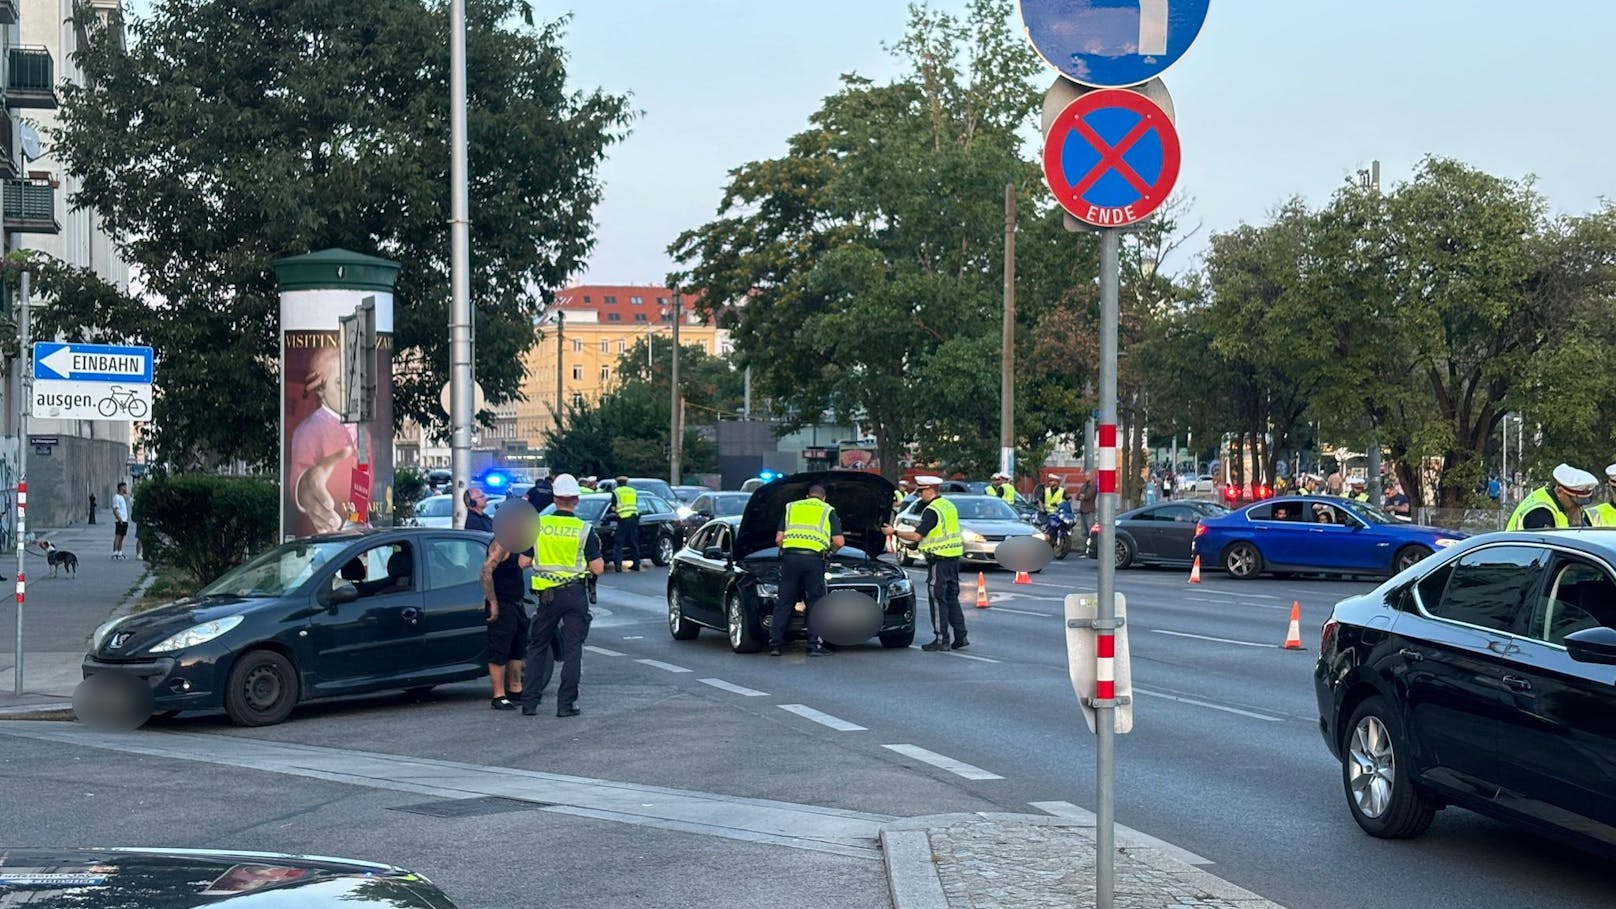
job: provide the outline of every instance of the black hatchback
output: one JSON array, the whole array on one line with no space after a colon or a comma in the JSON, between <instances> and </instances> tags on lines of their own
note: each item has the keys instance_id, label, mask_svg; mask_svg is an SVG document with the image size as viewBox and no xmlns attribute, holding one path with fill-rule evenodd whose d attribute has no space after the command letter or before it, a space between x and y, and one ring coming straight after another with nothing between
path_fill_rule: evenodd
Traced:
<instances>
[{"instance_id":1,"label":"black hatchback","mask_svg":"<svg viewBox=\"0 0 1616 909\"><path fill-rule=\"evenodd\" d=\"M1409 837L1423 832L1444 805L1457 805L1607 850L1616 850L1616 533L1604 528L1556 532L1491 534L1468 539L1397 574L1368 594L1341 601L1324 627L1315 683L1323 737L1340 764L1350 814L1366 832L1379 837Z\"/></svg>"},{"instance_id":2,"label":"black hatchback","mask_svg":"<svg viewBox=\"0 0 1616 909\"><path fill-rule=\"evenodd\" d=\"M465 531L405 528L311 537L283 544L228 572L190 598L106 623L96 630L82 667L84 676L117 671L142 679L152 688L156 712L223 710L237 723L254 727L282 722L299 702L316 698L392 689L420 689L486 675L487 632L480 578L491 535Z\"/></svg>"}]
</instances>

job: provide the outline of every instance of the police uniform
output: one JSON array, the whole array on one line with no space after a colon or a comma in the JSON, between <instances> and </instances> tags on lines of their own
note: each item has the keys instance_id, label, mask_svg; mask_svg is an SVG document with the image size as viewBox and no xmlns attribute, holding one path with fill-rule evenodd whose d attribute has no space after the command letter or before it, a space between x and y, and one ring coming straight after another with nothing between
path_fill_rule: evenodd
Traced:
<instances>
[{"instance_id":1,"label":"police uniform","mask_svg":"<svg viewBox=\"0 0 1616 909\"><path fill-rule=\"evenodd\" d=\"M637 492L621 479L612 491L613 502L617 519L617 525L613 537L611 564L613 572L621 572L621 555L626 550L633 552L630 570L639 571L641 556L639 544L639 514L637 506Z\"/></svg>"},{"instance_id":2,"label":"police uniform","mask_svg":"<svg viewBox=\"0 0 1616 909\"><path fill-rule=\"evenodd\" d=\"M833 507L820 498L808 497L788 504L778 529L781 534L780 574L770 631L770 653L776 655L783 646L794 607L800 598L806 605L807 642L810 655L817 655L825 652L809 621L816 603L826 595L825 566L834 538L842 534L840 519Z\"/></svg>"},{"instance_id":3,"label":"police uniform","mask_svg":"<svg viewBox=\"0 0 1616 909\"><path fill-rule=\"evenodd\" d=\"M562 667L557 695L558 716L574 715L581 669L581 653L591 619L588 607L587 582L592 573L588 565L602 556L600 542L592 528L572 512L559 510L540 518L534 549L531 588L537 603L530 625L522 697L522 714L533 715L542 699L543 685L538 676L544 664L543 658L560 626Z\"/></svg>"},{"instance_id":4,"label":"police uniform","mask_svg":"<svg viewBox=\"0 0 1616 909\"><path fill-rule=\"evenodd\" d=\"M1590 496L1598 481L1592 474L1562 463L1553 470L1554 483L1537 489L1523 499L1512 514L1505 530L1563 529L1571 526L1570 518L1555 492L1558 486L1580 496ZM1585 505L1580 517L1579 526L1585 526L1598 520Z\"/></svg>"},{"instance_id":5,"label":"police uniform","mask_svg":"<svg viewBox=\"0 0 1616 909\"><path fill-rule=\"evenodd\" d=\"M1607 481L1607 490L1612 500L1583 510L1591 525L1605 527L1616 526L1616 464L1611 464L1605 470Z\"/></svg>"},{"instance_id":6,"label":"police uniform","mask_svg":"<svg viewBox=\"0 0 1616 909\"><path fill-rule=\"evenodd\" d=\"M1044 487L1042 494L1042 502L1045 512L1054 513L1066 499L1065 488L1058 484L1054 487Z\"/></svg>"},{"instance_id":7,"label":"police uniform","mask_svg":"<svg viewBox=\"0 0 1616 909\"><path fill-rule=\"evenodd\" d=\"M959 564L964 551L957 510L946 498L938 494L924 509L916 531L922 536L917 547L926 557L928 565L928 598L935 641L922 649L939 650L950 648L949 631L953 632L952 649L962 648L968 645L963 609L960 604Z\"/></svg>"},{"instance_id":8,"label":"police uniform","mask_svg":"<svg viewBox=\"0 0 1616 909\"><path fill-rule=\"evenodd\" d=\"M1013 485L1002 475L995 475L994 479L1002 481L988 487L988 493L1003 500L1014 507L1016 500L1016 492Z\"/></svg>"}]
</instances>

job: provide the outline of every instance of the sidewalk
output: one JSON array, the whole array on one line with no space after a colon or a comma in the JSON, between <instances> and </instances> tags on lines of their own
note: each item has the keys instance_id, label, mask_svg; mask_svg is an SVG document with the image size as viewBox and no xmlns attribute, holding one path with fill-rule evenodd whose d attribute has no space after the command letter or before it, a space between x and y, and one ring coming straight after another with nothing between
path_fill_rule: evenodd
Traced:
<instances>
[{"instance_id":1,"label":"sidewalk","mask_svg":"<svg viewBox=\"0 0 1616 909\"><path fill-rule=\"evenodd\" d=\"M1019 909L1060 909L1094 905L1096 848L1092 821L1035 815L982 813L933 815L896 822L882 827L881 839L894 909L980 909L1015 906ZM1119 909L1282 909L1276 904L1226 882L1174 855L1171 847L1144 844L1119 834L1115 868L1115 906Z\"/></svg>"},{"instance_id":2,"label":"sidewalk","mask_svg":"<svg viewBox=\"0 0 1616 909\"><path fill-rule=\"evenodd\" d=\"M0 574L8 580L0 586L7 594L0 597L0 715L70 709L73 690L82 678L80 666L92 631L130 598L146 573L145 564L134 556L133 541L126 541L127 561L110 560L112 527L111 522L31 531L33 539L50 538L58 548L76 553L79 559L77 578L51 577L44 555L36 546L29 549L26 557L27 587L23 610L24 694L19 698L14 693L15 637L17 614L13 589L16 564L14 551L0 552Z\"/></svg>"}]
</instances>

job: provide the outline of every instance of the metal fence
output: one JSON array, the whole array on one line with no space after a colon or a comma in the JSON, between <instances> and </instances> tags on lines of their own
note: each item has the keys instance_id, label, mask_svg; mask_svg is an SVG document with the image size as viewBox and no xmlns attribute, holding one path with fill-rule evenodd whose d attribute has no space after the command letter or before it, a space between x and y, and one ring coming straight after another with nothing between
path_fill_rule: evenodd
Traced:
<instances>
[{"instance_id":1,"label":"metal fence","mask_svg":"<svg viewBox=\"0 0 1616 909\"><path fill-rule=\"evenodd\" d=\"M1474 534L1491 532L1504 529L1514 509L1487 508L1483 509L1465 509L1421 507L1414 510L1413 517L1416 523L1428 526L1455 529Z\"/></svg>"}]
</instances>

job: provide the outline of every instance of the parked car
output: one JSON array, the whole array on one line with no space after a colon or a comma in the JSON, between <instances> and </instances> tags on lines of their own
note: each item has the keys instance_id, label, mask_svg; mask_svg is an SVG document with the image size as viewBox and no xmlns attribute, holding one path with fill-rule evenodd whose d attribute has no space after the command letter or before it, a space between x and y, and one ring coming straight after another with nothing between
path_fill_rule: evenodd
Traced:
<instances>
[{"instance_id":1,"label":"parked car","mask_svg":"<svg viewBox=\"0 0 1616 909\"><path fill-rule=\"evenodd\" d=\"M1207 474L1198 475L1188 474L1181 474L1177 481L1177 493L1181 495L1211 495L1216 492L1219 484L1214 476Z\"/></svg>"},{"instance_id":2,"label":"parked car","mask_svg":"<svg viewBox=\"0 0 1616 909\"><path fill-rule=\"evenodd\" d=\"M667 481L655 478L631 477L629 481L629 486L639 493L650 493L658 497L665 502L675 507L681 504L681 500L673 488Z\"/></svg>"},{"instance_id":3,"label":"parked car","mask_svg":"<svg viewBox=\"0 0 1616 909\"><path fill-rule=\"evenodd\" d=\"M258 726L282 722L304 700L390 689L420 690L486 675L486 634L480 573L491 536L487 533L400 527L385 531L357 531L300 539L276 547L222 576L189 598L102 624L94 633L82 667L85 678L109 670L133 675L151 685L157 712L222 710L239 725Z\"/></svg>"},{"instance_id":4,"label":"parked car","mask_svg":"<svg viewBox=\"0 0 1616 909\"><path fill-rule=\"evenodd\" d=\"M414 526L442 529L454 528L453 518L454 496L447 494L426 497L416 504L414 512ZM493 515L506 497L490 495L488 499L487 513Z\"/></svg>"},{"instance_id":5,"label":"parked car","mask_svg":"<svg viewBox=\"0 0 1616 909\"><path fill-rule=\"evenodd\" d=\"M672 487L677 499L675 505L681 504L690 505L700 496L714 491L709 487L700 485L680 485Z\"/></svg>"},{"instance_id":6,"label":"parked car","mask_svg":"<svg viewBox=\"0 0 1616 909\"><path fill-rule=\"evenodd\" d=\"M1289 496L1242 507L1224 515L1199 520L1191 553L1200 556L1205 567L1220 566L1236 579L1255 579L1265 572L1319 573L1347 575L1391 575L1467 537L1460 531L1403 523L1373 505L1324 496Z\"/></svg>"},{"instance_id":7,"label":"parked car","mask_svg":"<svg viewBox=\"0 0 1616 909\"><path fill-rule=\"evenodd\" d=\"M750 496L741 515L714 518L692 535L690 544L674 556L667 587L669 631L676 640L694 640L702 627L724 632L736 653L754 653L767 646L779 577L779 552L773 540L787 503L805 497L808 487L818 482L826 487L826 499L839 513L846 544L826 564L828 591L852 590L868 595L880 613L878 639L887 648L909 647L915 635L915 596L912 583L904 571L878 558L886 541L880 529L889 516L894 486L879 475L850 470L799 474L769 482ZM799 637L804 629L803 615L795 613L787 637Z\"/></svg>"},{"instance_id":8,"label":"parked car","mask_svg":"<svg viewBox=\"0 0 1616 909\"><path fill-rule=\"evenodd\" d=\"M1616 789L1611 782L1616 760L1616 566L1616 538L1607 530L1493 533L1471 539L1396 575L1371 592L1339 602L1324 626L1314 677L1321 733L1339 761L1349 812L1362 829L1376 837L1397 838L1421 834L1444 805L1463 807L1609 852L1616 851Z\"/></svg>"},{"instance_id":9,"label":"parked car","mask_svg":"<svg viewBox=\"0 0 1616 909\"><path fill-rule=\"evenodd\" d=\"M674 507L662 498L651 493L641 491L636 499L639 516L639 546L641 557L651 559L656 566L669 565L675 551L683 544L684 534ZM614 498L609 492L581 495L576 515L594 527L603 547L603 556L609 560L617 525L616 516L607 512ZM554 504L542 510L541 515L554 513Z\"/></svg>"},{"instance_id":10,"label":"parked car","mask_svg":"<svg viewBox=\"0 0 1616 909\"><path fill-rule=\"evenodd\" d=\"M753 493L724 491L726 492L706 492L696 497L690 505L686 506L687 514L683 514L681 522L688 536L714 518L740 516Z\"/></svg>"},{"instance_id":11,"label":"parked car","mask_svg":"<svg viewBox=\"0 0 1616 909\"><path fill-rule=\"evenodd\" d=\"M947 480L938 488L943 495L987 495L986 490L990 483L983 481L969 481ZM1015 502L1011 507L1019 519L1030 524L1036 524L1041 516L1038 503L1027 495L1017 492ZM918 500L918 492L910 492L899 505L900 512Z\"/></svg>"},{"instance_id":12,"label":"parked car","mask_svg":"<svg viewBox=\"0 0 1616 909\"><path fill-rule=\"evenodd\" d=\"M947 495L948 500L956 506L965 548L961 564L995 565L998 544L1011 537L1030 536L1044 539L1040 531L1019 518L1007 503L993 496L979 495ZM918 527L926 503L916 498L905 506L893 520L894 527L912 531ZM901 541L894 537L899 564L910 565L919 555L918 544Z\"/></svg>"},{"instance_id":13,"label":"parked car","mask_svg":"<svg viewBox=\"0 0 1616 909\"><path fill-rule=\"evenodd\" d=\"M73 848L69 849L0 847L0 895L8 905L71 906L86 909L122 909L126 907L213 906L235 903L241 906L295 906L320 909L454 909L453 902L424 876L393 866L343 859L260 852L237 852L202 849Z\"/></svg>"},{"instance_id":14,"label":"parked car","mask_svg":"<svg viewBox=\"0 0 1616 909\"><path fill-rule=\"evenodd\" d=\"M1193 560L1192 545L1201 519L1226 515L1230 509L1213 501L1192 500L1177 502L1165 502L1128 511L1118 516L1114 556L1116 568L1126 568L1136 564L1187 565ZM1099 524L1088 527L1087 557L1096 559L1099 542Z\"/></svg>"}]
</instances>

